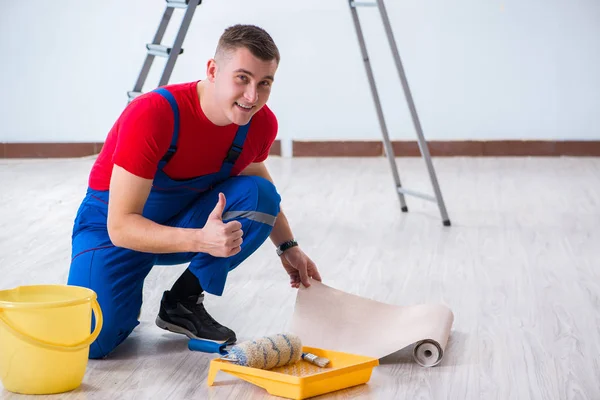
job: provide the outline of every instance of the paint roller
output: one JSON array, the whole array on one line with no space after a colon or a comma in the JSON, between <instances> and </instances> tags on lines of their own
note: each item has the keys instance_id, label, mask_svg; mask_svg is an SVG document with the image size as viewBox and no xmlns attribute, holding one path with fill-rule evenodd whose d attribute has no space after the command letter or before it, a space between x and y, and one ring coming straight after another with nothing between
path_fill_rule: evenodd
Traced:
<instances>
[{"instance_id":1,"label":"paint roller","mask_svg":"<svg viewBox=\"0 0 600 400\"><path fill-rule=\"evenodd\" d=\"M221 359L231 362L238 365L268 370L274 368L296 363L301 359L323 368L331 361L326 358L317 356L313 354L302 352L302 344L300 338L295 335L286 333L262 337L256 340L245 341L226 350L227 343L218 343L210 341L198 339L191 339L188 343L188 348L193 351L197 351L209 353L218 353L222 355Z\"/></svg>"}]
</instances>

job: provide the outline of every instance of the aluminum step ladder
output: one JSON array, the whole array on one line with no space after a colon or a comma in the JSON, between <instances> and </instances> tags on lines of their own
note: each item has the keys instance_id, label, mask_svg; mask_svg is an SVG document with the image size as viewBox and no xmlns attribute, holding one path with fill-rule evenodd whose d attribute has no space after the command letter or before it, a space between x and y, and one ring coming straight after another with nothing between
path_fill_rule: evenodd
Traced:
<instances>
[{"instance_id":1,"label":"aluminum step ladder","mask_svg":"<svg viewBox=\"0 0 600 400\"><path fill-rule=\"evenodd\" d=\"M425 139L398 51L383 0L377 0L368 2L349 0L349 4L371 90L383 136L386 155L389 161L402 211L407 213L408 209L404 195L410 195L437 203L439 208L444 226L450 226L450 222L430 155L427 143ZM366 47L357 11L357 7L375 7L379 9L388 40L411 114L413 123L416 130L420 151L425 161L434 191L435 196L421 193L402 187L395 159L395 155L390 140ZM160 79L158 86L166 85L170 78L178 56L183 53L182 45L197 6L201 4L201 0L166 0L167 4L163 16L152 43L147 44L147 55L133 90L128 92L129 101L142 94L142 90L155 57L166 57L167 61ZM171 47L162 45L161 42L175 8L182 8L186 10L174 42Z\"/></svg>"},{"instance_id":2,"label":"aluminum step ladder","mask_svg":"<svg viewBox=\"0 0 600 400\"><path fill-rule=\"evenodd\" d=\"M357 1L349 0L349 4L369 83L384 141L385 151L391 167L396 189L403 213L408 211L404 195L410 195L437 203L445 227L451 225L428 148L422 129L403 67L383 0L367 1ZM395 159L395 155L390 140L374 78L357 11L357 7L377 7L379 11L402 85L405 97L411 113L413 124L416 130L420 152L425 161L435 196L414 191L402 187Z\"/></svg>"},{"instance_id":3,"label":"aluminum step ladder","mask_svg":"<svg viewBox=\"0 0 600 400\"><path fill-rule=\"evenodd\" d=\"M173 71L178 56L183 53L182 45L193 17L196 7L201 4L202 0L166 0L166 7L160 23L152 42L146 45L147 53L145 60L136 82L132 91L127 92L129 102L143 93L143 87L144 85L155 57L163 57L167 59L161 76L159 82L158 86L163 86L167 84ZM185 9L185 13L173 44L171 47L161 44L163 38L174 11L176 8Z\"/></svg>"}]
</instances>

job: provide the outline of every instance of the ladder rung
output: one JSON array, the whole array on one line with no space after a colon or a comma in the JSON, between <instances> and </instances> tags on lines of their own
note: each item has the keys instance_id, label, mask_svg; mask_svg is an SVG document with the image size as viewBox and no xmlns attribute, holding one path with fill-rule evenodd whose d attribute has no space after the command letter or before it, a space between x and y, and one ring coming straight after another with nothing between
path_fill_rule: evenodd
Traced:
<instances>
[{"instance_id":1,"label":"ladder rung","mask_svg":"<svg viewBox=\"0 0 600 400\"><path fill-rule=\"evenodd\" d=\"M173 8L187 8L189 3L189 0L166 0L167 6ZM201 1L199 1L198 5L202 4L201 3Z\"/></svg>"},{"instance_id":2,"label":"ladder rung","mask_svg":"<svg viewBox=\"0 0 600 400\"><path fill-rule=\"evenodd\" d=\"M147 44L146 46L148 50L148 54L150 54L156 56L164 57L168 57L171 52L172 48L163 45L157 44ZM183 49L180 49L179 54L183 54Z\"/></svg>"},{"instance_id":3,"label":"ladder rung","mask_svg":"<svg viewBox=\"0 0 600 400\"><path fill-rule=\"evenodd\" d=\"M377 7L377 3L376 2L358 1L351 1L350 3L351 7Z\"/></svg>"},{"instance_id":4,"label":"ladder rung","mask_svg":"<svg viewBox=\"0 0 600 400\"><path fill-rule=\"evenodd\" d=\"M411 190L399 187L397 187L397 191L400 193L413 196L422 198L433 202L437 202L437 200L435 197L425 194L421 193Z\"/></svg>"},{"instance_id":5,"label":"ladder rung","mask_svg":"<svg viewBox=\"0 0 600 400\"><path fill-rule=\"evenodd\" d=\"M129 100L130 101L131 101L137 97L143 94L142 92L128 91L127 93Z\"/></svg>"}]
</instances>

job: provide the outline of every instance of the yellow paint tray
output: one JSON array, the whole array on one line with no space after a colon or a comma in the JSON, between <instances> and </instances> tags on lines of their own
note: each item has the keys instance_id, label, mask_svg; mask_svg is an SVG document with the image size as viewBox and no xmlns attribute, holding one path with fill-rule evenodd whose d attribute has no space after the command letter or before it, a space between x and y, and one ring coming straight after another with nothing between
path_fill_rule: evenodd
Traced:
<instances>
[{"instance_id":1,"label":"yellow paint tray","mask_svg":"<svg viewBox=\"0 0 600 400\"><path fill-rule=\"evenodd\" d=\"M219 370L226 372L262 388L272 395L292 399L303 399L367 383L370 379L373 368L379 364L378 359L369 357L309 347L303 347L303 352L311 353L321 357L329 358L330 362L324 369L305 361L301 360L294 364L266 370L237 365L218 358L211 360L208 378L208 385L212 386Z\"/></svg>"}]
</instances>

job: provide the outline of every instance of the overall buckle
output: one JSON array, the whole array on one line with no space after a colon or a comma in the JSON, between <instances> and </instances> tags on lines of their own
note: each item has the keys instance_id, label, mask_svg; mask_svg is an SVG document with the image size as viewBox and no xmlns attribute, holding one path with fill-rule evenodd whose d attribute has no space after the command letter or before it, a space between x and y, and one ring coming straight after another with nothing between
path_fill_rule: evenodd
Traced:
<instances>
[{"instance_id":1,"label":"overall buckle","mask_svg":"<svg viewBox=\"0 0 600 400\"><path fill-rule=\"evenodd\" d=\"M225 158L224 162L234 164L237 159L241 153L243 148L234 144L233 144L228 151L227 155Z\"/></svg>"},{"instance_id":2,"label":"overall buckle","mask_svg":"<svg viewBox=\"0 0 600 400\"><path fill-rule=\"evenodd\" d=\"M162 161L166 163L168 163L171 159L177 150L177 148L175 147L170 147L167 152L163 157L161 160Z\"/></svg>"}]
</instances>

